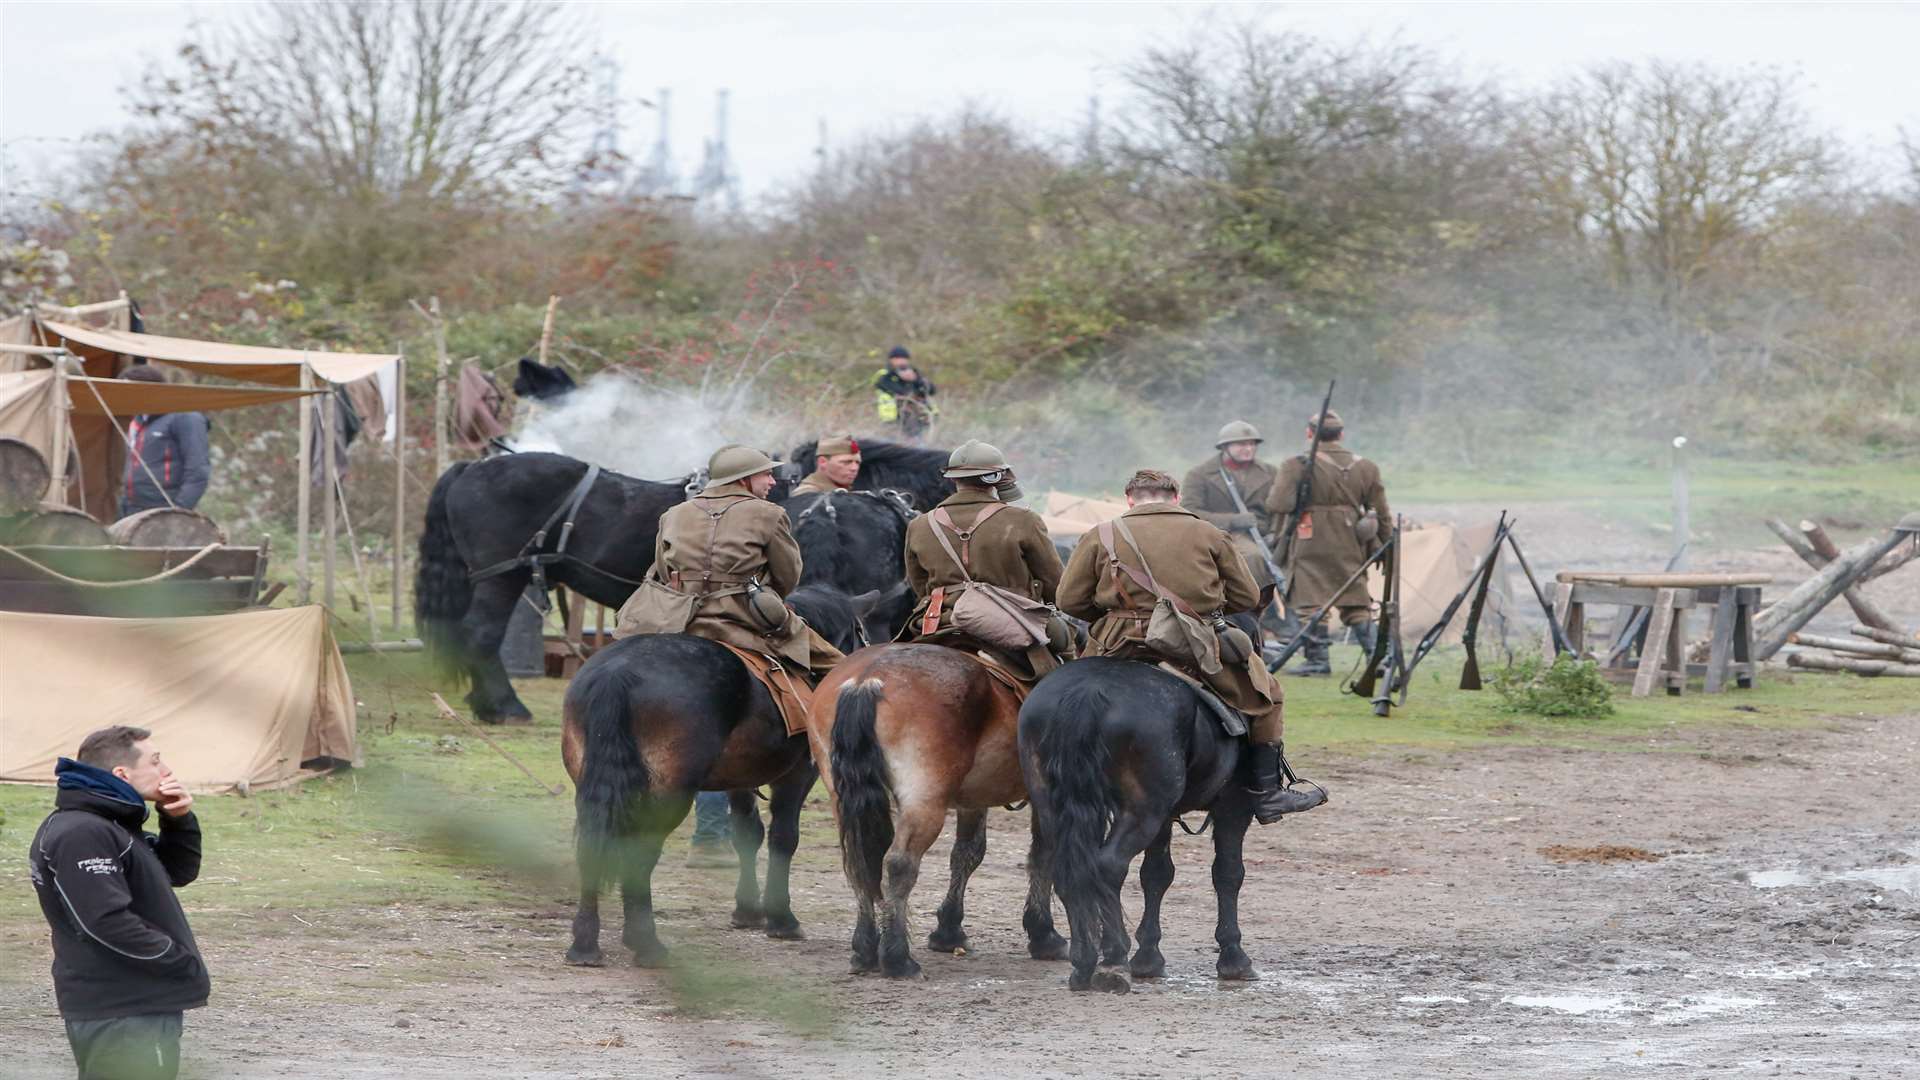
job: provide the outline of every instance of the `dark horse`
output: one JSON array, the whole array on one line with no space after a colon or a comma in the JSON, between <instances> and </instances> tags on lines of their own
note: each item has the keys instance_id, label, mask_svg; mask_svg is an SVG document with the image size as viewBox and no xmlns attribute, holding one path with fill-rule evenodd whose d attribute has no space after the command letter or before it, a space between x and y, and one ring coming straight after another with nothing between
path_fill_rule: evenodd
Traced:
<instances>
[{"instance_id":1,"label":"dark horse","mask_svg":"<svg viewBox=\"0 0 1920 1080\"><path fill-rule=\"evenodd\" d=\"M789 903L789 875L803 800L817 778L805 737L789 736L771 695L734 654L714 642L680 633L627 637L596 653L577 673L565 697L562 758L576 785L576 857L582 885L567 963L594 966L601 964L599 898L603 882L618 882L624 900L624 940L637 966L657 966L667 957L655 929L650 879L666 837L685 818L697 790L730 792L732 833L741 868L732 923L737 928L764 928L770 938L797 939L803 935ZM872 597L849 598L829 586L801 586L788 598L795 611L838 648L853 648L855 622ZM771 784L771 830L764 901L756 877L756 858L764 833L752 789Z\"/></svg>"},{"instance_id":2,"label":"dark horse","mask_svg":"<svg viewBox=\"0 0 1920 1080\"><path fill-rule=\"evenodd\" d=\"M550 453L512 453L454 465L437 480L428 503L415 584L415 616L423 641L437 661L472 684L466 700L484 723L528 719L531 715L512 688L498 654L509 617L532 579L529 565L513 563L540 530L568 501L589 467L577 459ZM651 566L660 514L685 499L693 477L667 482L645 481L603 470L580 504L564 559L547 566L546 580L608 607L621 606ZM952 485L939 475L946 453L877 441L862 443L864 462L857 489L894 488L937 501ZM772 495L783 501L793 479L813 470L812 443L796 449L794 463ZM540 551L554 552L561 532L557 521ZM510 568L475 580L472 574L505 564ZM856 594L877 586L867 585L847 590Z\"/></svg>"},{"instance_id":3,"label":"dark horse","mask_svg":"<svg viewBox=\"0 0 1920 1080\"><path fill-rule=\"evenodd\" d=\"M1232 981L1258 978L1241 942L1236 900L1245 875L1241 848L1252 814L1252 798L1239 778L1246 741L1229 735L1190 685L1148 663L1089 657L1066 664L1039 683L1019 713L1018 744L1037 835L1053 848L1053 883L1064 904L1070 924L1070 989L1125 992L1130 984L1122 974L1095 971L1096 964L1126 964L1129 943L1119 893L1134 856L1146 852L1139 874L1145 905L1129 970L1136 979L1155 979L1164 975L1160 918L1162 900L1175 875L1170 845L1174 817L1202 810L1211 815L1215 852L1211 878L1217 895L1218 976Z\"/></svg>"},{"instance_id":4,"label":"dark horse","mask_svg":"<svg viewBox=\"0 0 1920 1080\"><path fill-rule=\"evenodd\" d=\"M802 584L830 584L851 596L876 591L883 596L863 623L864 643L891 641L904 626L915 602L905 580L904 545L907 524L916 513L892 493L838 491L828 494L800 494L785 503L803 559Z\"/></svg>"}]
</instances>

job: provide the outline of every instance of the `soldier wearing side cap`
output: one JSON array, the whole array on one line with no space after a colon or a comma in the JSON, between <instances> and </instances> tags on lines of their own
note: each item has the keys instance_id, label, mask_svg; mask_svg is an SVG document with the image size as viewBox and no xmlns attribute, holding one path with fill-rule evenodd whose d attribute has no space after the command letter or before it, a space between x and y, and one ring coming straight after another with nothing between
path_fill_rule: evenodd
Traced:
<instances>
[{"instance_id":1,"label":"soldier wearing side cap","mask_svg":"<svg viewBox=\"0 0 1920 1080\"><path fill-rule=\"evenodd\" d=\"M862 461L860 447L851 434L838 434L821 437L816 444L814 471L808 474L791 492L795 496L807 494L827 494L837 490L851 490L859 474Z\"/></svg>"},{"instance_id":2,"label":"soldier wearing side cap","mask_svg":"<svg viewBox=\"0 0 1920 1080\"><path fill-rule=\"evenodd\" d=\"M1392 519L1378 465L1352 452L1343 442L1344 422L1331 408L1323 416L1309 417L1305 434L1310 446L1317 425L1321 436L1311 484L1312 506L1295 507L1299 481L1308 465L1305 452L1286 460L1267 497L1267 509L1276 521L1285 522L1290 515L1299 513L1288 558L1287 604L1296 617L1306 618L1332 600L1343 624L1354 630L1364 646L1370 647L1374 630L1372 602L1364 574L1335 594L1386 539ZM1323 619L1308 627L1302 662L1290 671L1297 675L1330 675L1329 634Z\"/></svg>"}]
</instances>

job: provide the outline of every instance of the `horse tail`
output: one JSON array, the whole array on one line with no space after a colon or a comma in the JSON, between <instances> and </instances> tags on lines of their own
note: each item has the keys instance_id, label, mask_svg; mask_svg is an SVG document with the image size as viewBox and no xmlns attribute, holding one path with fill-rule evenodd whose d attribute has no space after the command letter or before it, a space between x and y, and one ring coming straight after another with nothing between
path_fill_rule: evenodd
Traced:
<instances>
[{"instance_id":1,"label":"horse tail","mask_svg":"<svg viewBox=\"0 0 1920 1080\"><path fill-rule=\"evenodd\" d=\"M576 839L582 855L604 864L625 836L637 825L634 802L648 792L652 781L634 732L632 699L643 677L632 663L616 662L583 667L567 697L567 721L581 729L581 769L576 781Z\"/></svg>"},{"instance_id":2,"label":"horse tail","mask_svg":"<svg viewBox=\"0 0 1920 1080\"><path fill-rule=\"evenodd\" d=\"M1106 710L1103 691L1094 684L1083 682L1068 688L1055 704L1051 718L1038 743L1035 754L1046 791L1046 804L1050 812L1053 849L1053 880L1074 924L1098 928L1100 898L1109 885L1100 865L1100 854L1113 814L1113 800L1108 779L1109 755L1097 718Z\"/></svg>"},{"instance_id":3,"label":"horse tail","mask_svg":"<svg viewBox=\"0 0 1920 1080\"><path fill-rule=\"evenodd\" d=\"M880 894L883 860L894 839L892 812L892 785L876 736L877 710L883 685L877 677L842 686L838 697L832 731L831 764L833 788L837 799L843 863L848 881L869 898Z\"/></svg>"},{"instance_id":4,"label":"horse tail","mask_svg":"<svg viewBox=\"0 0 1920 1080\"><path fill-rule=\"evenodd\" d=\"M421 535L415 585L415 621L430 659L441 674L450 678L464 677L464 645L459 628L474 595L468 569L460 554L447 510L448 492L471 463L463 462L452 464L434 485L427 506L424 527Z\"/></svg>"}]
</instances>

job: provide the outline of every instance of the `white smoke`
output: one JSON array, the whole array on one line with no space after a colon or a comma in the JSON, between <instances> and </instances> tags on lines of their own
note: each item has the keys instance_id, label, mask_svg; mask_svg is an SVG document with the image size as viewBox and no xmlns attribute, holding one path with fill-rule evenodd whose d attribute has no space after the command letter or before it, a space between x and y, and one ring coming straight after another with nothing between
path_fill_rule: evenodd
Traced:
<instances>
[{"instance_id":1,"label":"white smoke","mask_svg":"<svg viewBox=\"0 0 1920 1080\"><path fill-rule=\"evenodd\" d=\"M728 442L744 442L771 450L775 446L766 443L771 430L762 417L757 425L741 404L726 409L705 402L695 395L650 387L630 375L610 370L594 377L553 405L522 400L521 407L533 412L511 444L518 450L560 453L634 477L657 480L680 478L704 466L714 450Z\"/></svg>"}]
</instances>

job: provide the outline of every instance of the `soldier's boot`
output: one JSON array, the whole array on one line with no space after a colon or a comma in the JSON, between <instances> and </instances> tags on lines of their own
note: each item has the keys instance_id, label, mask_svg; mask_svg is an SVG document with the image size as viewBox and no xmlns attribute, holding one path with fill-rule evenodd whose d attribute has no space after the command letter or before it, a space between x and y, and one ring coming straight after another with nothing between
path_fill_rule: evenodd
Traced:
<instances>
[{"instance_id":1,"label":"soldier's boot","mask_svg":"<svg viewBox=\"0 0 1920 1080\"><path fill-rule=\"evenodd\" d=\"M1329 649L1330 645L1330 635L1324 619L1305 629L1306 643L1301 650L1302 662L1289 670L1289 674L1297 676L1322 676L1331 674Z\"/></svg>"},{"instance_id":2,"label":"soldier's boot","mask_svg":"<svg viewBox=\"0 0 1920 1080\"><path fill-rule=\"evenodd\" d=\"M1294 786L1297 780L1285 761L1282 743L1252 743L1252 773L1255 819L1262 824L1270 824L1287 814L1309 810L1326 802L1327 795L1324 789L1310 781L1303 782L1305 786ZM1289 783L1282 787L1283 773Z\"/></svg>"},{"instance_id":3,"label":"soldier's boot","mask_svg":"<svg viewBox=\"0 0 1920 1080\"><path fill-rule=\"evenodd\" d=\"M1370 655L1376 644L1376 637L1378 630L1378 625L1376 621L1370 619L1358 623L1352 624L1349 628L1363 652Z\"/></svg>"}]
</instances>

